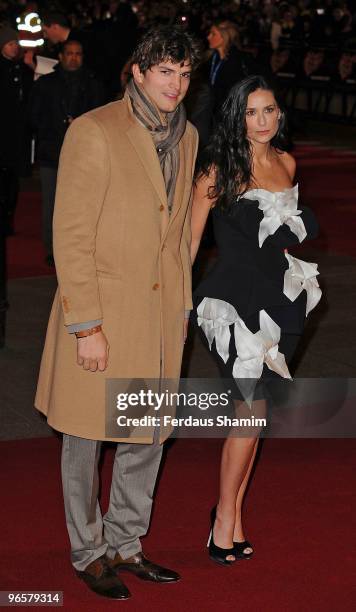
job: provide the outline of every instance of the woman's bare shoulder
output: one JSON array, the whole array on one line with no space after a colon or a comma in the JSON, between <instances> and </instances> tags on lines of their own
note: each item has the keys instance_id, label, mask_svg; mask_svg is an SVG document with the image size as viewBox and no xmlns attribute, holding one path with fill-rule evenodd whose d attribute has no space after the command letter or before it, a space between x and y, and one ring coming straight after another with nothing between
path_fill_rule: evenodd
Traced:
<instances>
[{"instance_id":1,"label":"woman's bare shoulder","mask_svg":"<svg viewBox=\"0 0 356 612\"><path fill-rule=\"evenodd\" d=\"M284 167L288 174L291 180L292 182L293 180L295 175L296 169L296 161L294 157L289 153L284 151L280 153L279 158Z\"/></svg>"}]
</instances>

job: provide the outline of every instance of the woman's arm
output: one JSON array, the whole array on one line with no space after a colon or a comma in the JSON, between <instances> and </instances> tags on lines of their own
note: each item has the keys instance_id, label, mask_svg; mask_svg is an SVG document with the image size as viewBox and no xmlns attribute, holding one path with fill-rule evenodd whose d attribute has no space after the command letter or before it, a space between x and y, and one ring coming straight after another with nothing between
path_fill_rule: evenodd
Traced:
<instances>
[{"instance_id":1,"label":"woman's arm","mask_svg":"<svg viewBox=\"0 0 356 612\"><path fill-rule=\"evenodd\" d=\"M208 191L210 187L214 186L215 182L215 174L212 170L209 175L201 175L194 186L191 223L191 230L192 234L191 245L191 261L193 265L197 254L202 236L209 212L215 200L210 198L209 199Z\"/></svg>"}]
</instances>

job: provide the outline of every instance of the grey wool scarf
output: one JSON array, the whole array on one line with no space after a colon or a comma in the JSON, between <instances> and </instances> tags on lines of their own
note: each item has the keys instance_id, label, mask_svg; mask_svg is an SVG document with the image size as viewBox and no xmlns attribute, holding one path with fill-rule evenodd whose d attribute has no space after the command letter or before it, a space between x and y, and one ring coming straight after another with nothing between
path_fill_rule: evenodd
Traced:
<instances>
[{"instance_id":1,"label":"grey wool scarf","mask_svg":"<svg viewBox=\"0 0 356 612\"><path fill-rule=\"evenodd\" d=\"M168 113L164 116L153 102L145 95L144 90L137 86L133 78L129 82L126 89L127 94L130 98L134 114L144 127L149 130L155 145L163 175L166 188L169 213L172 209L177 178L179 170L180 159L179 152L179 143L185 131L186 125L186 113L183 105L180 103L175 111Z\"/></svg>"}]
</instances>

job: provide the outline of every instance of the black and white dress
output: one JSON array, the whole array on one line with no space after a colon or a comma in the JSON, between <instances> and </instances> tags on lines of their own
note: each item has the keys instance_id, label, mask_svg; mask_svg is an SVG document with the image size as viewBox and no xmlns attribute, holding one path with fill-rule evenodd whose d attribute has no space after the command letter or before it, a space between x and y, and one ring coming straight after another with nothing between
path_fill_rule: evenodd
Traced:
<instances>
[{"instance_id":1,"label":"black and white dress","mask_svg":"<svg viewBox=\"0 0 356 612\"><path fill-rule=\"evenodd\" d=\"M267 379L279 376L290 378L288 364L294 353L304 327L305 318L320 300L321 292L317 279L317 264L305 262L290 255L287 250L291 246L316 237L318 232L318 225L314 215L308 207L298 206L298 185L279 192L272 192L261 188L249 190L237 200L230 212L224 212L217 207L212 209L214 231L218 249L218 258L216 264L194 291L194 317L205 341L214 355L224 378L231 378L235 381L246 379ZM237 396L241 398L241 385L237 384Z\"/></svg>"}]
</instances>

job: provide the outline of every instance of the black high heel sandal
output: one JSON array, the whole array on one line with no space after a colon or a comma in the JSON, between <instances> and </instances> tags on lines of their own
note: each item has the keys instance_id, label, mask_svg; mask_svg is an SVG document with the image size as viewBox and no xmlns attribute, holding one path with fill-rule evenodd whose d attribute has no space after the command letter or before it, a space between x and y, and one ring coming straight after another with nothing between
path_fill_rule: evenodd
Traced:
<instances>
[{"instance_id":1,"label":"black high heel sandal","mask_svg":"<svg viewBox=\"0 0 356 612\"><path fill-rule=\"evenodd\" d=\"M253 548L250 542L246 540L245 541L239 542L234 541L233 543L234 547L234 553L233 553L237 560L238 559L250 559L254 553ZM244 551L249 548L253 551L251 552L245 553Z\"/></svg>"},{"instance_id":2,"label":"black high heel sandal","mask_svg":"<svg viewBox=\"0 0 356 612\"><path fill-rule=\"evenodd\" d=\"M234 547L227 549L222 548L215 545L213 537L213 530L216 518L216 507L214 507L211 512L211 528L207 545L208 550L209 548L209 557L215 562L225 566L229 566L236 561L227 559L227 557L231 555L235 556L235 549Z\"/></svg>"}]
</instances>

